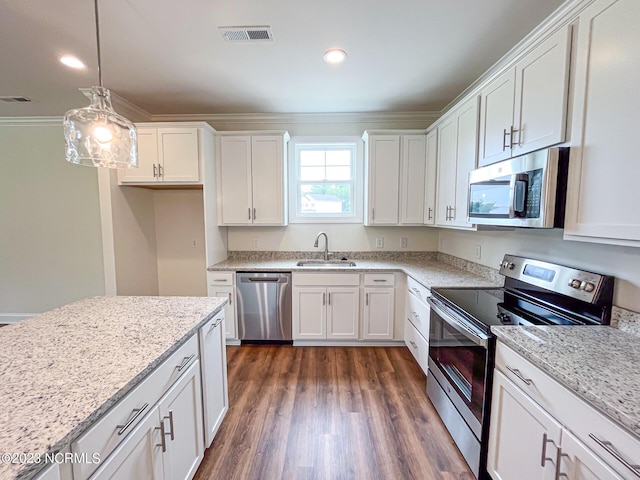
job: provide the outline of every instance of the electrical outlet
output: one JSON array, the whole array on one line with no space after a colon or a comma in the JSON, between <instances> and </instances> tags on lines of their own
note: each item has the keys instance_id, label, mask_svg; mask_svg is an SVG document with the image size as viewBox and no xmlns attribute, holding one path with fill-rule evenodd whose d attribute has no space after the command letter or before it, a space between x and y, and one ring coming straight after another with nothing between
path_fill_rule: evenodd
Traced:
<instances>
[{"instance_id":1,"label":"electrical outlet","mask_svg":"<svg viewBox=\"0 0 640 480\"><path fill-rule=\"evenodd\" d=\"M403 248L407 248L408 242L408 241L407 237L401 237L400 242L400 247Z\"/></svg>"},{"instance_id":2,"label":"electrical outlet","mask_svg":"<svg viewBox=\"0 0 640 480\"><path fill-rule=\"evenodd\" d=\"M481 245L475 245L475 258L477 259L481 259Z\"/></svg>"},{"instance_id":3,"label":"electrical outlet","mask_svg":"<svg viewBox=\"0 0 640 480\"><path fill-rule=\"evenodd\" d=\"M382 237L376 237L376 248L383 248L384 246L384 238Z\"/></svg>"},{"instance_id":4,"label":"electrical outlet","mask_svg":"<svg viewBox=\"0 0 640 480\"><path fill-rule=\"evenodd\" d=\"M253 238L252 241L252 247L254 248L258 248L259 246L259 238Z\"/></svg>"},{"instance_id":5,"label":"electrical outlet","mask_svg":"<svg viewBox=\"0 0 640 480\"><path fill-rule=\"evenodd\" d=\"M198 243L197 239L193 239L192 242L192 246L193 248L197 248L198 244Z\"/></svg>"}]
</instances>

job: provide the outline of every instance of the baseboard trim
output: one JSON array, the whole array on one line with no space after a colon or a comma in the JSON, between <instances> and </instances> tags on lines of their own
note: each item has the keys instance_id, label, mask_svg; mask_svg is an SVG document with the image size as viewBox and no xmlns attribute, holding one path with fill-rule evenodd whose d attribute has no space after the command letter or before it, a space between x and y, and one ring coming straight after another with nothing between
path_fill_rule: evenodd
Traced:
<instances>
[{"instance_id":1,"label":"baseboard trim","mask_svg":"<svg viewBox=\"0 0 640 480\"><path fill-rule=\"evenodd\" d=\"M241 342L239 339L235 338L227 338L226 341L226 345L236 345L236 346L241 344Z\"/></svg>"},{"instance_id":2,"label":"baseboard trim","mask_svg":"<svg viewBox=\"0 0 640 480\"><path fill-rule=\"evenodd\" d=\"M405 346L405 342L402 340L371 341L347 340L343 341L331 340L324 341L320 340L294 340L293 346L343 346L366 347L394 347Z\"/></svg>"},{"instance_id":3,"label":"baseboard trim","mask_svg":"<svg viewBox=\"0 0 640 480\"><path fill-rule=\"evenodd\" d=\"M33 316L37 314L34 313L26 313L22 314L12 313L0 313L0 324L12 324Z\"/></svg>"}]
</instances>

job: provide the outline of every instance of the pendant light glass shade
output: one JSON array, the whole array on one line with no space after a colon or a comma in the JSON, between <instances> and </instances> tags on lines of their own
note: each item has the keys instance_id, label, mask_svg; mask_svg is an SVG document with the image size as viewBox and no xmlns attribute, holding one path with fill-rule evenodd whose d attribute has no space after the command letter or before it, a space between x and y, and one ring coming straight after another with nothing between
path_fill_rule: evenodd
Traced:
<instances>
[{"instance_id":1,"label":"pendant light glass shade","mask_svg":"<svg viewBox=\"0 0 640 480\"><path fill-rule=\"evenodd\" d=\"M88 166L114 168L134 168L138 166L137 147L137 134L136 129L132 122L117 113L113 109L109 90L103 87L101 64L100 37L98 0L94 0L94 5L99 86L91 87L91 104L87 107L69 110L65 115L63 122L65 142L65 157L67 161L75 164Z\"/></svg>"},{"instance_id":2,"label":"pendant light glass shade","mask_svg":"<svg viewBox=\"0 0 640 480\"><path fill-rule=\"evenodd\" d=\"M86 107L68 111L64 117L65 155L67 161L75 164L88 166L113 168L138 167L137 148L137 135L135 126L130 121L113 110L109 90L102 87L91 87L91 104Z\"/></svg>"}]
</instances>

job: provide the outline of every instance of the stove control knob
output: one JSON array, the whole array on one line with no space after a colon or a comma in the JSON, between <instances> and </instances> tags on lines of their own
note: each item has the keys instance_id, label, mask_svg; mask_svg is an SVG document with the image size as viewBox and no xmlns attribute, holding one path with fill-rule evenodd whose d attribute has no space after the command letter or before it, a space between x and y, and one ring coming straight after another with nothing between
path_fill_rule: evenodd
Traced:
<instances>
[{"instance_id":1,"label":"stove control knob","mask_svg":"<svg viewBox=\"0 0 640 480\"><path fill-rule=\"evenodd\" d=\"M580 287L582 282L580 280L576 279L572 279L569 283L568 286L575 289L580 289Z\"/></svg>"},{"instance_id":2,"label":"stove control knob","mask_svg":"<svg viewBox=\"0 0 640 480\"><path fill-rule=\"evenodd\" d=\"M595 288L595 285L592 283L587 282L584 287L584 291L587 292L593 292Z\"/></svg>"},{"instance_id":3,"label":"stove control knob","mask_svg":"<svg viewBox=\"0 0 640 480\"><path fill-rule=\"evenodd\" d=\"M515 268L515 264L512 262L508 262L506 266L509 270L513 270Z\"/></svg>"}]
</instances>

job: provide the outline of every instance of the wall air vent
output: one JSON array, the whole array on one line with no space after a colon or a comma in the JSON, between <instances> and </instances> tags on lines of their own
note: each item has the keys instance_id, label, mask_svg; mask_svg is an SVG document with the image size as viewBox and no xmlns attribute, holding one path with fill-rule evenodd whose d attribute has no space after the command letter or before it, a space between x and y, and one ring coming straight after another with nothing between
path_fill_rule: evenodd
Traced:
<instances>
[{"instance_id":1,"label":"wall air vent","mask_svg":"<svg viewBox=\"0 0 640 480\"><path fill-rule=\"evenodd\" d=\"M9 103L24 103L31 102L31 99L23 96L0 96L0 101L6 102Z\"/></svg>"},{"instance_id":2,"label":"wall air vent","mask_svg":"<svg viewBox=\"0 0 640 480\"><path fill-rule=\"evenodd\" d=\"M237 26L235 27L218 27L225 41L230 42L256 42L273 41L273 37L270 26Z\"/></svg>"}]
</instances>

